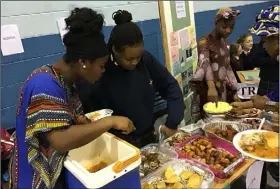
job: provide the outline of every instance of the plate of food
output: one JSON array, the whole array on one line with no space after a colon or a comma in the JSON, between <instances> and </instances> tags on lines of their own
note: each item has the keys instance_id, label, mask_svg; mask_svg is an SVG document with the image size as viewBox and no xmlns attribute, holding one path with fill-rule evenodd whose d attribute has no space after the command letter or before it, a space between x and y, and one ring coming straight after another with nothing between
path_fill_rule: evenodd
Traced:
<instances>
[{"instance_id":1,"label":"plate of food","mask_svg":"<svg viewBox=\"0 0 280 189\"><path fill-rule=\"evenodd\" d=\"M253 108L245 109L241 109L233 108L232 110L227 113L227 115L228 115L235 118L242 118L255 117L261 113L261 110Z\"/></svg>"},{"instance_id":2,"label":"plate of food","mask_svg":"<svg viewBox=\"0 0 280 189\"><path fill-rule=\"evenodd\" d=\"M203 108L206 113L213 114L223 114L228 112L232 110L233 107L228 103L226 102L218 102L216 107L216 103L210 102L208 103L206 103L203 107Z\"/></svg>"},{"instance_id":3,"label":"plate of food","mask_svg":"<svg viewBox=\"0 0 280 189\"><path fill-rule=\"evenodd\" d=\"M239 133L234 137L233 142L234 145L237 150L243 154L254 159L267 162L279 162L279 147L278 140L279 142L279 137L278 133L264 130L248 130Z\"/></svg>"},{"instance_id":4,"label":"plate of food","mask_svg":"<svg viewBox=\"0 0 280 189\"><path fill-rule=\"evenodd\" d=\"M92 121L96 121L102 118L107 117L112 115L113 111L109 109L104 109L96 111L89 113L85 114L86 117Z\"/></svg>"}]
</instances>

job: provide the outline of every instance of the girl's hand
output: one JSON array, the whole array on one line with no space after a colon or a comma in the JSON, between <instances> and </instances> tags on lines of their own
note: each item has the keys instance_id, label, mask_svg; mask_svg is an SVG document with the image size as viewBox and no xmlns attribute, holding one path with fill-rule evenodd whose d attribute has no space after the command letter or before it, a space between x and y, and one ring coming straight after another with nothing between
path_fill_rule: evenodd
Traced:
<instances>
[{"instance_id":1,"label":"girl's hand","mask_svg":"<svg viewBox=\"0 0 280 189\"><path fill-rule=\"evenodd\" d=\"M111 117L107 117L112 120L113 125L113 129L114 129L118 130L122 132L122 134L127 135L131 133L132 131L136 130L136 129L133 123L129 118L121 116L109 116Z\"/></svg>"},{"instance_id":2,"label":"girl's hand","mask_svg":"<svg viewBox=\"0 0 280 189\"><path fill-rule=\"evenodd\" d=\"M77 124L86 124L91 123L91 120L89 119L84 115L79 115L77 118Z\"/></svg>"},{"instance_id":3,"label":"girl's hand","mask_svg":"<svg viewBox=\"0 0 280 189\"><path fill-rule=\"evenodd\" d=\"M177 129L171 129L164 125L162 125L160 133L161 132L165 134L165 136L169 137L173 135L177 132Z\"/></svg>"}]
</instances>

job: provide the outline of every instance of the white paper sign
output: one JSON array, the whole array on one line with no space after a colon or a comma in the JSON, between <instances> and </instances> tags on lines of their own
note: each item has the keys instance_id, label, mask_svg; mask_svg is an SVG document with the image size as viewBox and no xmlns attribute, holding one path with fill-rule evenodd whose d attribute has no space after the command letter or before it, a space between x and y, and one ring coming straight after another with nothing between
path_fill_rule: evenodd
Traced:
<instances>
[{"instance_id":1,"label":"white paper sign","mask_svg":"<svg viewBox=\"0 0 280 189\"><path fill-rule=\"evenodd\" d=\"M21 39L18 28L18 26L14 24L10 24L12 25L2 25L1 28L1 48L3 56L11 55L21 53L25 52L24 51Z\"/></svg>"},{"instance_id":2,"label":"white paper sign","mask_svg":"<svg viewBox=\"0 0 280 189\"><path fill-rule=\"evenodd\" d=\"M177 18L180 19L178 18L182 18L186 17L186 16L185 1L175 1L176 6L176 10Z\"/></svg>"},{"instance_id":3,"label":"white paper sign","mask_svg":"<svg viewBox=\"0 0 280 189\"><path fill-rule=\"evenodd\" d=\"M63 18L61 18L57 20L57 23L58 27L61 37L62 40L63 38L63 37L68 31L66 28L65 18L67 18L65 17Z\"/></svg>"},{"instance_id":4,"label":"white paper sign","mask_svg":"<svg viewBox=\"0 0 280 189\"><path fill-rule=\"evenodd\" d=\"M238 83L240 88L238 92L237 93L239 98L244 99L249 99L253 96L256 96L257 94L259 83Z\"/></svg>"},{"instance_id":5,"label":"white paper sign","mask_svg":"<svg viewBox=\"0 0 280 189\"><path fill-rule=\"evenodd\" d=\"M181 49L184 50L189 48L190 46L190 38L189 33L187 28L184 29L179 32L180 41Z\"/></svg>"}]
</instances>

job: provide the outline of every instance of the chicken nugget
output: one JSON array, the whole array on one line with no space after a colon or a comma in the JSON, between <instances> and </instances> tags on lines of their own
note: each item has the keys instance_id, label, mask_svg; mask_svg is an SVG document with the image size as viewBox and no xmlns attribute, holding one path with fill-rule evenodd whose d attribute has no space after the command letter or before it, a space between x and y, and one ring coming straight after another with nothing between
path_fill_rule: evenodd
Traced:
<instances>
[{"instance_id":1,"label":"chicken nugget","mask_svg":"<svg viewBox=\"0 0 280 189\"><path fill-rule=\"evenodd\" d=\"M200 150L203 151L207 148L203 145L200 145Z\"/></svg>"}]
</instances>

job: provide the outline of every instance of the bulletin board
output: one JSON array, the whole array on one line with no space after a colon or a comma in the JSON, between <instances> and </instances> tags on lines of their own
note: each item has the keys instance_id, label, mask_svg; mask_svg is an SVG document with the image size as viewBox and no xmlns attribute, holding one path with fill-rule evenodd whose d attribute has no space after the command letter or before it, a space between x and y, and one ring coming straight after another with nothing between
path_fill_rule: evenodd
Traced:
<instances>
[{"instance_id":1,"label":"bulletin board","mask_svg":"<svg viewBox=\"0 0 280 189\"><path fill-rule=\"evenodd\" d=\"M193 1L158 1L159 7L160 19L163 42L164 52L166 62L166 66L170 73L175 77L179 84L183 92L185 105L186 105L184 120L186 124L192 121L191 118L191 102L193 93L190 90L189 86L189 82L193 74L196 69L197 63L197 47L195 29L194 15L193 8Z\"/></svg>"}]
</instances>

